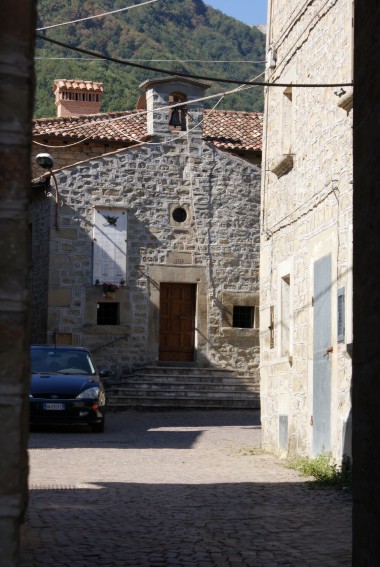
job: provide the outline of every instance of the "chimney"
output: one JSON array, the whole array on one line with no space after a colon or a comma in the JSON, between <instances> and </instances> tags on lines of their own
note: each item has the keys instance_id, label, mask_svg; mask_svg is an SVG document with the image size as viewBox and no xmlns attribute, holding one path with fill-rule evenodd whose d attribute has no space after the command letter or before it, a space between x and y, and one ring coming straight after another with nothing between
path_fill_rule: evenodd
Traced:
<instances>
[{"instance_id":1,"label":"chimney","mask_svg":"<svg viewBox=\"0 0 380 567\"><path fill-rule=\"evenodd\" d=\"M102 101L103 87L102 82L83 81L67 80L59 79L54 81L54 85L53 89L55 96L55 103L57 107L57 117L67 117L76 115L95 114L99 113Z\"/></svg>"}]
</instances>

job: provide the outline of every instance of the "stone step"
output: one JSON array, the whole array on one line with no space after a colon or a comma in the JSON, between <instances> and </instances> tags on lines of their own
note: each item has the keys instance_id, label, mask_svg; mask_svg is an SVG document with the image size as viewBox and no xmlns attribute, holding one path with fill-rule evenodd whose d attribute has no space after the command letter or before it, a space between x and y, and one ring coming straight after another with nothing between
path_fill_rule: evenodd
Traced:
<instances>
[{"instance_id":1,"label":"stone step","mask_svg":"<svg viewBox=\"0 0 380 567\"><path fill-rule=\"evenodd\" d=\"M192 375L236 377L237 373L233 370L221 369L210 367L186 366L173 366L148 366L137 368L134 371L132 375L151 375L149 374L158 375L185 375L183 376Z\"/></svg>"},{"instance_id":2,"label":"stone step","mask_svg":"<svg viewBox=\"0 0 380 567\"><path fill-rule=\"evenodd\" d=\"M126 409L135 407L156 408L216 408L231 409L246 408L258 409L260 404L258 384L252 384L252 378L245 376L238 377L233 371L215 368L201 368L193 366L168 365L170 366L153 366L136 369L134 373L123 377L118 381L110 383L107 392L108 405L112 409Z\"/></svg>"},{"instance_id":3,"label":"stone step","mask_svg":"<svg viewBox=\"0 0 380 567\"><path fill-rule=\"evenodd\" d=\"M133 382L125 382L118 384L114 384L111 389L113 393L128 391L147 391L151 390L156 391L163 391L174 390L181 391L190 390L196 392L208 392L212 391L216 392L241 392L259 394L258 388L239 383L233 384L215 383L181 382L166 382L153 382L143 380L145 381Z\"/></svg>"},{"instance_id":4,"label":"stone step","mask_svg":"<svg viewBox=\"0 0 380 567\"><path fill-rule=\"evenodd\" d=\"M193 397L194 399L205 398L205 391L197 391L185 389L170 389L165 390L159 389L151 389L141 390L125 388L123 389L113 390L107 394L108 400L113 399L132 396L139 397L159 397L164 395L170 398L176 397ZM255 399L260 395L258 393L242 391L213 391L207 390L207 399L215 398L226 399L244 399L248 398Z\"/></svg>"},{"instance_id":5,"label":"stone step","mask_svg":"<svg viewBox=\"0 0 380 567\"><path fill-rule=\"evenodd\" d=\"M213 385L238 386L258 388L257 386L252 384L252 378L241 378L223 377L197 376L195 375L189 376L147 375L138 374L123 378L119 381L112 384L116 387L134 384L162 384L169 383L199 385L201 386L206 385L212 387Z\"/></svg>"}]
</instances>

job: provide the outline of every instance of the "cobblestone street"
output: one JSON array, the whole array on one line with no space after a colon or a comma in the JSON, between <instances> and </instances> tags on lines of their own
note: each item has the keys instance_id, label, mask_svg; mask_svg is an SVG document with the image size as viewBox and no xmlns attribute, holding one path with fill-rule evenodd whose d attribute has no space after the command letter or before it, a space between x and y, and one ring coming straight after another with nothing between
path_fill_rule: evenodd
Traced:
<instances>
[{"instance_id":1,"label":"cobblestone street","mask_svg":"<svg viewBox=\"0 0 380 567\"><path fill-rule=\"evenodd\" d=\"M35 428L30 434L30 489L29 506L22 534L21 567L234 567L327 567L351 565L351 496L343 491L311 490L295 471L287 469L275 457L251 449L260 446L261 434L258 411L185 412L129 412L108 414L105 434L95 434L84 428Z\"/></svg>"}]
</instances>

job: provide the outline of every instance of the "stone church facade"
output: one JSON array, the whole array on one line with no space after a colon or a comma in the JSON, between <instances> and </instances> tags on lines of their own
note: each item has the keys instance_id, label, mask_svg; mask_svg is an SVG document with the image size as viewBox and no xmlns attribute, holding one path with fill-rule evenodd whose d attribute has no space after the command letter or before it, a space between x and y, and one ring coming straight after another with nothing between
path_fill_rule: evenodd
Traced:
<instances>
[{"instance_id":1,"label":"stone church facade","mask_svg":"<svg viewBox=\"0 0 380 567\"><path fill-rule=\"evenodd\" d=\"M351 407L352 293L352 87L328 87L324 84L352 82L353 13L351 0L336 0L327 6L325 2L306 3L299 1L272 0L269 5L268 54L267 80L289 86L266 89L266 118L263 149L262 214L260 308L261 331L261 395L263 446L280 455L298 454L311 456L331 451L337 461L350 454ZM297 84L321 84L318 88L301 88Z\"/></svg>"},{"instance_id":2,"label":"stone church facade","mask_svg":"<svg viewBox=\"0 0 380 567\"><path fill-rule=\"evenodd\" d=\"M231 369L259 384L259 260L260 170L262 119L260 114L205 111L200 100L207 85L187 79L168 78L147 81L137 110L127 113L91 115L89 128L85 116L39 120L34 123L34 140L56 146L48 148L59 167L54 173L58 194L51 179L50 198L43 184L36 186L32 214L33 249L34 341L39 342L67 342L86 346L93 352L99 364L110 366L119 374L142 365L160 362L175 362ZM234 140L227 126L232 120L239 134ZM68 82L63 81L61 87L68 90ZM83 144L71 146L85 137ZM241 141L251 139L250 145Z\"/></svg>"}]
</instances>

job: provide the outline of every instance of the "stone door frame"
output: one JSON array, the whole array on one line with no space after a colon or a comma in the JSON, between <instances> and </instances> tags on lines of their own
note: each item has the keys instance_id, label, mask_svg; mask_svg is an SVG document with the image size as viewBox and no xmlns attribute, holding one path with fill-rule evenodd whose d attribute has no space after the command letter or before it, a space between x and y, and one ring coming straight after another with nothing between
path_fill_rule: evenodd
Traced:
<instances>
[{"instance_id":1,"label":"stone door frame","mask_svg":"<svg viewBox=\"0 0 380 567\"><path fill-rule=\"evenodd\" d=\"M206 267L182 266L178 265L172 266L164 266L150 266L148 270L149 284L149 296L150 302L149 311L148 334L148 357L153 360L158 361L159 346L159 316L160 294L160 283L187 283L196 285L195 326L194 349L194 363L205 366L208 362L207 354L208 340L208 308Z\"/></svg>"}]
</instances>

